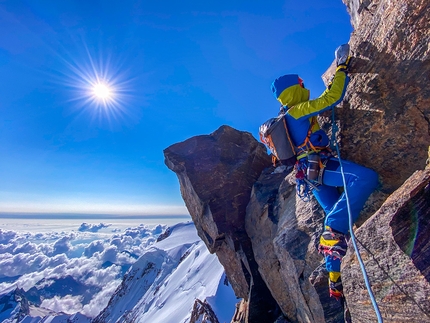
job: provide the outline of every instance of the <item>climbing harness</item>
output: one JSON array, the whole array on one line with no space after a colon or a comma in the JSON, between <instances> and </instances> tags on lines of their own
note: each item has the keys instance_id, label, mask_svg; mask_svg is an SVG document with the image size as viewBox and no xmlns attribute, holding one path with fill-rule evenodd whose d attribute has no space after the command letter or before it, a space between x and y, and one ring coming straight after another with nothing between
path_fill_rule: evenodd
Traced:
<instances>
[{"instance_id":1,"label":"climbing harness","mask_svg":"<svg viewBox=\"0 0 430 323\"><path fill-rule=\"evenodd\" d=\"M333 156L332 151L328 145L329 144L327 136L323 130L312 131L317 121L316 117L312 117L306 138L302 144L298 146L297 161L295 165L296 173L296 184L297 194L299 198L306 202L310 200L312 190L319 190L318 186L322 184L322 178L327 161L328 162L329 158ZM313 143L312 135L313 137L319 137L316 141L320 144Z\"/></svg>"},{"instance_id":2,"label":"climbing harness","mask_svg":"<svg viewBox=\"0 0 430 323\"><path fill-rule=\"evenodd\" d=\"M310 200L312 190L319 190L318 186L322 185L322 179L326 165L329 160L333 155L331 151L326 147L324 147L324 150L317 150L309 152L304 153L302 158L296 162L295 168L296 170L296 184L297 194L299 198L306 202Z\"/></svg>"},{"instance_id":3,"label":"climbing harness","mask_svg":"<svg viewBox=\"0 0 430 323\"><path fill-rule=\"evenodd\" d=\"M360 266L362 272L366 287L379 323L383 323L382 317L380 313L379 308L371 288L368 276L366 271L365 266L358 249L355 236L353 230L353 226L352 213L350 207L349 197L348 196L346 180L342 162L340 156L340 150L338 145L335 140L336 132L338 131L338 127L335 121L335 112L333 107L332 112L332 144L335 146L338 157L344 188L344 192L346 200L348 213L349 225L349 229L351 238L357 258L359 262Z\"/></svg>"}]
</instances>

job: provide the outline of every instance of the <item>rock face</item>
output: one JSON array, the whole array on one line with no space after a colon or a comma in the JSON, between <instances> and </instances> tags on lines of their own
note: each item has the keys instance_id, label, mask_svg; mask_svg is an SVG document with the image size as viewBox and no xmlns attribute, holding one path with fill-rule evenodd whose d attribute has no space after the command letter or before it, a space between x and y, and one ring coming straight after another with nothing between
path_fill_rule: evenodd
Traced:
<instances>
[{"instance_id":1,"label":"rock face","mask_svg":"<svg viewBox=\"0 0 430 323\"><path fill-rule=\"evenodd\" d=\"M288 319L293 322L343 322L343 308L340 303L328 297L327 276L325 269L320 266L322 258L317 251L318 240L323 228L324 214L315 200L306 203L296 197L296 189L292 174L285 178L285 174L272 174L272 169L267 169L262 174L254 186L250 202L247 207L246 230L250 237L259 269L269 289Z\"/></svg>"},{"instance_id":2,"label":"rock face","mask_svg":"<svg viewBox=\"0 0 430 323\"><path fill-rule=\"evenodd\" d=\"M200 236L211 251L217 254L238 297L244 298L247 303L246 322L274 322L282 312L290 322L341 322L343 318L343 310L340 303L328 297L327 280L325 271L314 273L314 269L320 266L322 258L316 251L317 240L322 228L323 214L315 202L307 203L296 201L295 185L291 184L285 173L271 175L273 168L265 148L249 134L224 126L211 135L195 137L165 149L166 165L177 173L181 186L182 195L198 230ZM220 155L229 156L220 163ZM237 203L239 196L242 202ZM309 279L313 275L312 284ZM222 193L222 200L218 200Z\"/></svg>"},{"instance_id":3,"label":"rock face","mask_svg":"<svg viewBox=\"0 0 430 323\"><path fill-rule=\"evenodd\" d=\"M425 170L414 173L395 193L391 195L376 214L357 230L356 235L363 260L369 276L373 291L381 312L386 322L430 322L430 225L430 167ZM343 263L343 273L345 293L354 322L371 322L377 320L369 298L355 254L349 253Z\"/></svg>"},{"instance_id":4,"label":"rock face","mask_svg":"<svg viewBox=\"0 0 430 323\"><path fill-rule=\"evenodd\" d=\"M376 170L382 179L384 191L391 193L403 183L415 170L424 168L427 148L430 142L430 88L428 87L430 71L430 2L426 0L343 0L349 11L354 29L349 42L353 58L350 75L351 79L344 101L342 109L336 109L341 131L342 153L343 157L350 159ZM333 73L330 69L326 74L326 79Z\"/></svg>"},{"instance_id":5,"label":"rock face","mask_svg":"<svg viewBox=\"0 0 430 323\"><path fill-rule=\"evenodd\" d=\"M246 207L249 200L251 188L263 169L270 165L270 159L263 145L256 142L251 134L238 131L227 126L223 126L210 135L193 137L183 142L171 146L164 151L167 166L178 175L181 185L181 193L191 211L191 215L204 215L205 217L193 219L204 234L201 237L206 243L212 253L218 249L224 240L224 233L243 232Z\"/></svg>"}]
</instances>

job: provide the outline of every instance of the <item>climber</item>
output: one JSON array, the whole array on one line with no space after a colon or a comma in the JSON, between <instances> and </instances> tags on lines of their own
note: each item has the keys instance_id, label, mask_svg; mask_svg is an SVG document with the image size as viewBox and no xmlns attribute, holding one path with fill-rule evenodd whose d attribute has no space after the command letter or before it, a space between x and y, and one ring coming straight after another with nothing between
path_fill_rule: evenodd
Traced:
<instances>
[{"instance_id":1,"label":"climber","mask_svg":"<svg viewBox=\"0 0 430 323\"><path fill-rule=\"evenodd\" d=\"M320 238L319 250L325 257L326 267L329 274L329 295L339 300L343 295L343 288L340 273L341 258L346 254L349 223L347 204L345 193L341 189L344 185L338 157L333 156L328 146L329 140L324 131L320 129L316 119L318 114L333 108L342 101L349 79L347 74L351 58L349 54L349 44L344 44L336 49L335 53L337 68L335 74L328 87L319 98L309 100L310 92L305 87L302 79L297 75L285 75L278 78L274 81L271 88L275 97L281 104L281 112L284 116L285 122L293 144L296 148L297 161L295 165L298 190L298 196L307 197L310 190L325 212L324 230ZM363 206L378 184L378 176L373 170L348 161L342 160L352 219L356 221Z\"/></svg>"}]
</instances>

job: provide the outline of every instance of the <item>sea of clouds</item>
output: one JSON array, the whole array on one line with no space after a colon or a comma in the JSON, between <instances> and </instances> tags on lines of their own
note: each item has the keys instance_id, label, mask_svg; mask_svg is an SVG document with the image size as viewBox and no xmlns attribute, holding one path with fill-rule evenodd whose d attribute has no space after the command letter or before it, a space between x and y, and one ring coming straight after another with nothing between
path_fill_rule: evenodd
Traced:
<instances>
[{"instance_id":1,"label":"sea of clouds","mask_svg":"<svg viewBox=\"0 0 430 323\"><path fill-rule=\"evenodd\" d=\"M121 282L124 274L127 270L147 248L155 242L158 236L167 228L163 225L148 226L142 225L122 230L110 228L109 224L102 223L96 224L82 223L76 230L59 232L24 232L0 229L0 295L7 291L18 287L24 290L28 299L39 306L56 311L70 314L78 312L90 317L95 317L107 304L111 296Z\"/></svg>"}]
</instances>

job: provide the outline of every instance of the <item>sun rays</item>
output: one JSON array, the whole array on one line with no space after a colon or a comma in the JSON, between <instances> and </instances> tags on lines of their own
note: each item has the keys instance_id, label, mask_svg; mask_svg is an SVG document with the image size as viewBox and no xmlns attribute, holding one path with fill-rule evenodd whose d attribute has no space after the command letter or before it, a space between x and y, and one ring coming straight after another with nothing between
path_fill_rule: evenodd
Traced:
<instances>
[{"instance_id":1,"label":"sun rays","mask_svg":"<svg viewBox=\"0 0 430 323\"><path fill-rule=\"evenodd\" d=\"M86 114L90 114L92 119L99 119L101 123L108 122L111 126L115 122L133 114L130 102L132 99L132 93L131 84L133 80L129 72L132 67L124 68L123 64L113 61L112 56L101 52L96 54L85 46L85 50L84 54L71 56L71 53L61 59L65 67L57 77L59 83L62 83L69 92L68 101L72 103L72 110L80 115Z\"/></svg>"}]
</instances>

